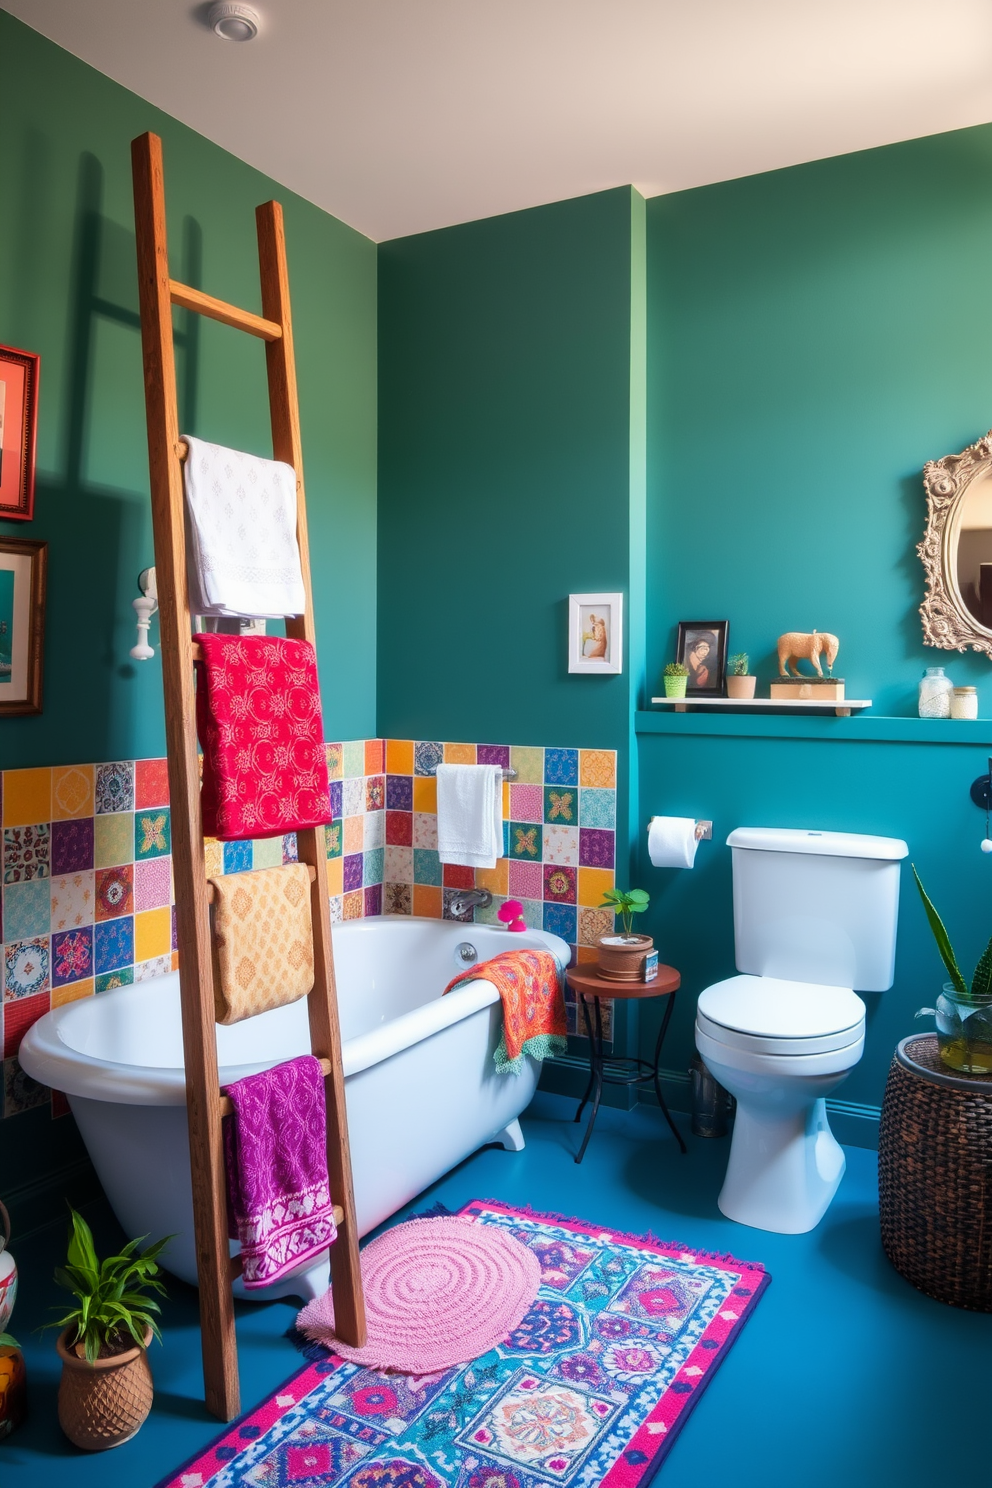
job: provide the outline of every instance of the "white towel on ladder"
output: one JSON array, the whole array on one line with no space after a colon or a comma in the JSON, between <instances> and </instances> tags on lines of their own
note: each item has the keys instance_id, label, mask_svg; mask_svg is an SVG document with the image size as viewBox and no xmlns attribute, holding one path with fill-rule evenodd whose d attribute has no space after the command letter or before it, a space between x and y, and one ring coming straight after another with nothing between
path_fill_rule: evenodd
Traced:
<instances>
[{"instance_id":1,"label":"white towel on ladder","mask_svg":"<svg viewBox=\"0 0 992 1488\"><path fill-rule=\"evenodd\" d=\"M273 618L304 613L305 595L296 529L296 476L289 464L257 457L184 435L189 451L184 467L187 525L189 601L191 613L203 616L251 616Z\"/></svg>"},{"instance_id":2,"label":"white towel on ladder","mask_svg":"<svg viewBox=\"0 0 992 1488\"><path fill-rule=\"evenodd\" d=\"M439 764L436 771L438 852L441 862L481 868L493 868L503 852L502 771L498 765Z\"/></svg>"}]
</instances>

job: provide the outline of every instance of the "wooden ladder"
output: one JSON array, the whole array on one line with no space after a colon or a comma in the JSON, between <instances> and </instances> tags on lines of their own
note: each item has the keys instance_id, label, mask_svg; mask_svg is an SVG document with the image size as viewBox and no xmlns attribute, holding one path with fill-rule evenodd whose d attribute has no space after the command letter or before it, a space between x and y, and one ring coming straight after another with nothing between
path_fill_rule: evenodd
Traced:
<instances>
[{"instance_id":1,"label":"wooden ladder","mask_svg":"<svg viewBox=\"0 0 992 1488\"><path fill-rule=\"evenodd\" d=\"M290 465L296 473L298 538L306 597L305 614L286 620L287 636L315 643L299 417L282 209L274 200L257 207L256 220L263 315L258 316L170 279L161 139L148 132L131 143L151 494L164 690L192 1188L206 1406L220 1420L230 1420L241 1410L232 1285L240 1270L240 1257L229 1257L221 1119L228 1106L220 1095L215 1029L211 937L202 836L194 686L194 653L188 600L182 463L188 450L179 435L171 306L179 305L257 337L265 343L273 457ZM361 1347L366 1337L331 940L324 827L298 832L298 859L310 867L315 979L308 1001L311 1047L325 1070L328 1171L339 1231L330 1256L336 1331L343 1341Z\"/></svg>"}]
</instances>

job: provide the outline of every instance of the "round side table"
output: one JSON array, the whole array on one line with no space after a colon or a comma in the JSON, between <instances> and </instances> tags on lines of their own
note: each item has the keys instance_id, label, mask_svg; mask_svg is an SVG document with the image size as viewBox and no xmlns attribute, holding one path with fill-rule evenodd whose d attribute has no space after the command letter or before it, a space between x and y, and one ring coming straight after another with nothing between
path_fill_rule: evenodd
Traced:
<instances>
[{"instance_id":1,"label":"round side table","mask_svg":"<svg viewBox=\"0 0 992 1488\"><path fill-rule=\"evenodd\" d=\"M604 1083L634 1086L653 1083L660 1107L684 1155L687 1151L685 1143L669 1111L662 1092L659 1074L660 1055L675 1003L675 994L680 984L680 973L670 966L659 964L657 977L648 982L620 981L603 978L596 971L573 967L566 972L567 983L576 994L582 1007L589 1041L590 1071L589 1082L574 1119L579 1122L591 1095L592 1103L590 1118L575 1163L582 1162L596 1121ZM653 1062L636 1058L608 1058L604 1056L601 999L644 1000L664 996L667 1000L655 1047Z\"/></svg>"}]
</instances>

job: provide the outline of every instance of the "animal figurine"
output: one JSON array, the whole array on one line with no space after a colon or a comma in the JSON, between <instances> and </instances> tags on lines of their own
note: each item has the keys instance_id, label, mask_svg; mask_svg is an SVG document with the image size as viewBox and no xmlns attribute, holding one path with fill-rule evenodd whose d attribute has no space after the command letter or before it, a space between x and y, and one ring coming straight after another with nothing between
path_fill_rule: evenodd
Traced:
<instances>
[{"instance_id":1,"label":"animal figurine","mask_svg":"<svg viewBox=\"0 0 992 1488\"><path fill-rule=\"evenodd\" d=\"M803 676L795 663L800 659L806 659L811 662L817 675L822 678L823 674L819 659L821 653L825 655L830 676L839 650L839 639L834 635L814 630L810 633L792 632L780 635L777 646L780 676L786 677L790 675L789 667L791 662L793 676Z\"/></svg>"}]
</instances>

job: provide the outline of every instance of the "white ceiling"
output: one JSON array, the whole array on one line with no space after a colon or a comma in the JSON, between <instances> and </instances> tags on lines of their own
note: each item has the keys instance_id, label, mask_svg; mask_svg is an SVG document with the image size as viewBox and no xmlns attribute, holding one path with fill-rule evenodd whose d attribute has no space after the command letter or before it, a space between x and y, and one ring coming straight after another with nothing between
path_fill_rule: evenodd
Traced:
<instances>
[{"instance_id":1,"label":"white ceiling","mask_svg":"<svg viewBox=\"0 0 992 1488\"><path fill-rule=\"evenodd\" d=\"M377 241L630 183L649 196L992 120L992 7L987 0L259 0L264 30L251 44L222 42L203 26L203 7L184 0L1 0L5 9L88 63Z\"/></svg>"}]
</instances>

